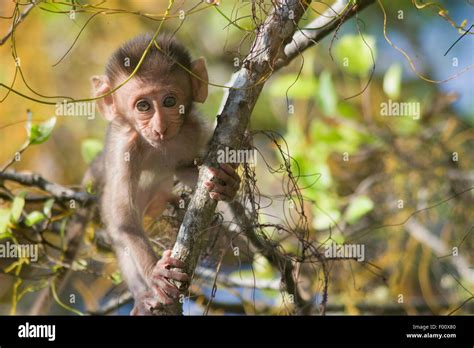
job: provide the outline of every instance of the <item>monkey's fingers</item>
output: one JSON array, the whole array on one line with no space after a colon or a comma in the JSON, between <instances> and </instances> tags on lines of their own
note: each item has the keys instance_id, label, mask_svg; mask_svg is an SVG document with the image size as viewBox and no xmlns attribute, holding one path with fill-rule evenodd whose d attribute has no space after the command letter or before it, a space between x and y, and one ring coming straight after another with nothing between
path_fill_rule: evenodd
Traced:
<instances>
[{"instance_id":1,"label":"monkey's fingers","mask_svg":"<svg viewBox=\"0 0 474 348\"><path fill-rule=\"evenodd\" d=\"M172 250L168 249L169 250L165 250L162 255L162 258L170 258L172 253Z\"/></svg>"},{"instance_id":2,"label":"monkey's fingers","mask_svg":"<svg viewBox=\"0 0 474 348\"><path fill-rule=\"evenodd\" d=\"M155 297L147 297L144 301L144 303L147 309L151 312L156 308L160 308L163 304L165 305L169 305L173 303L173 299L168 296L163 290L159 289L155 292Z\"/></svg>"},{"instance_id":3,"label":"monkey's fingers","mask_svg":"<svg viewBox=\"0 0 474 348\"><path fill-rule=\"evenodd\" d=\"M163 254L162 258L157 262L157 267L160 268L173 267L180 268L184 268L186 264L182 261L171 257L171 250L166 250Z\"/></svg>"},{"instance_id":4,"label":"monkey's fingers","mask_svg":"<svg viewBox=\"0 0 474 348\"><path fill-rule=\"evenodd\" d=\"M231 201L230 197L226 196L226 195L214 192L210 192L209 195L211 198L217 201Z\"/></svg>"},{"instance_id":5,"label":"monkey's fingers","mask_svg":"<svg viewBox=\"0 0 474 348\"><path fill-rule=\"evenodd\" d=\"M223 169L221 170L223 170L236 181L240 183L240 178L238 174L237 174L235 170L237 169L238 165L236 163L234 168L234 164L228 164L224 163L219 166Z\"/></svg>"},{"instance_id":6,"label":"monkey's fingers","mask_svg":"<svg viewBox=\"0 0 474 348\"><path fill-rule=\"evenodd\" d=\"M220 165L223 166L227 166L226 170L222 169L210 168L211 173L217 178L221 180L225 183L226 186L228 186L237 191L240 186L240 180L239 176L235 173L231 167L227 165Z\"/></svg>"},{"instance_id":7,"label":"monkey's fingers","mask_svg":"<svg viewBox=\"0 0 474 348\"><path fill-rule=\"evenodd\" d=\"M235 189L226 185L225 186L215 183L211 183L207 184L207 181L205 184L209 192L210 197L219 201L230 201L235 197L236 191Z\"/></svg>"},{"instance_id":8,"label":"monkey's fingers","mask_svg":"<svg viewBox=\"0 0 474 348\"><path fill-rule=\"evenodd\" d=\"M168 269L168 270L173 268L182 269L185 267L185 263L177 259L173 259L169 258L171 259L165 259L160 262L157 263L155 267L157 269Z\"/></svg>"},{"instance_id":9,"label":"monkey's fingers","mask_svg":"<svg viewBox=\"0 0 474 348\"><path fill-rule=\"evenodd\" d=\"M154 279L154 286L153 288L158 295L160 291L164 291L167 296L173 299L174 299L178 297L180 293L180 290L175 286L167 281L163 278L156 278L158 279Z\"/></svg>"},{"instance_id":10,"label":"monkey's fingers","mask_svg":"<svg viewBox=\"0 0 474 348\"><path fill-rule=\"evenodd\" d=\"M153 273L153 279L166 278L177 281L184 282L189 282L190 278L188 274L180 271L182 270L178 268L172 269L160 268L156 268Z\"/></svg>"}]
</instances>

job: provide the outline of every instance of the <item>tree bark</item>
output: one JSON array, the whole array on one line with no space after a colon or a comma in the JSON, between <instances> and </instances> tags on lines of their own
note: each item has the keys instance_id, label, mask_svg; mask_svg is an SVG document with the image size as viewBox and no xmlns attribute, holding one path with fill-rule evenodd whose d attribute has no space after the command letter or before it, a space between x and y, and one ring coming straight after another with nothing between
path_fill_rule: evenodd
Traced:
<instances>
[{"instance_id":1,"label":"tree bark","mask_svg":"<svg viewBox=\"0 0 474 348\"><path fill-rule=\"evenodd\" d=\"M251 113L266 80L271 75L276 59L284 55L284 47L291 39L297 24L311 1L283 0L274 1L274 7L262 26L257 29L257 34L250 53L244 61L230 89L222 112L217 119L217 125L210 144L209 150L199 171L199 177L197 187L189 205L175 243L172 256L185 262L187 274L193 274L196 267L201 250L202 235L208 227L215 211L216 201L211 199L203 183L212 178L208 168L217 165L217 150L234 149L239 149L246 130L248 126ZM157 315L177 315L182 314L182 304L178 301L172 305L157 310Z\"/></svg>"}]
</instances>

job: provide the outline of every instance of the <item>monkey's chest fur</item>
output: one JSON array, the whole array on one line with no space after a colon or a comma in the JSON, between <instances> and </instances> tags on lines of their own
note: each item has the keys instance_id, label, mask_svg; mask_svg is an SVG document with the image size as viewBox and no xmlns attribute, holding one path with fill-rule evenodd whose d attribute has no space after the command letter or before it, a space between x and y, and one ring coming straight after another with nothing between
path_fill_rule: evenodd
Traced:
<instances>
[{"instance_id":1,"label":"monkey's chest fur","mask_svg":"<svg viewBox=\"0 0 474 348\"><path fill-rule=\"evenodd\" d=\"M149 158L145 159L139 175L137 194L137 202L142 213L146 213L149 215L159 215L165 208L167 202L173 198L172 191L174 180L178 178L181 173L190 169L197 170L193 165L194 160L200 155L197 147L193 146L183 146L186 144L174 138L170 143L163 146L150 153ZM190 185L189 181L184 183Z\"/></svg>"}]
</instances>

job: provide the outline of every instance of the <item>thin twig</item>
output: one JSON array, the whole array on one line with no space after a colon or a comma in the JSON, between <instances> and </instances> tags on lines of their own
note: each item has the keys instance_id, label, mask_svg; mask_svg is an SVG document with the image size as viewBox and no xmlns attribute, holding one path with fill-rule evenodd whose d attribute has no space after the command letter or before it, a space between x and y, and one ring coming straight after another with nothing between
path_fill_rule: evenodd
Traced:
<instances>
[{"instance_id":1,"label":"thin twig","mask_svg":"<svg viewBox=\"0 0 474 348\"><path fill-rule=\"evenodd\" d=\"M24 19L31 11L35 6L37 3L32 2L32 3L28 5L24 11L16 21L17 22L13 23L6 35L1 39L0 40L0 46L4 44L10 37L15 29Z\"/></svg>"}]
</instances>

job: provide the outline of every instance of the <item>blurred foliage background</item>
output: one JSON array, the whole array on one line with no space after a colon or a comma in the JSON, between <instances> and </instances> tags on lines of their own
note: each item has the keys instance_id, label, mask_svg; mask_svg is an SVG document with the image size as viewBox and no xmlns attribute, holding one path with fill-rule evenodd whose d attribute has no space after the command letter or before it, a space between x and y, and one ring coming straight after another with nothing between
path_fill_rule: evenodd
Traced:
<instances>
[{"instance_id":1,"label":"blurred foliage background","mask_svg":"<svg viewBox=\"0 0 474 348\"><path fill-rule=\"evenodd\" d=\"M331 242L364 244L366 261L342 260L329 261L328 312L334 313L360 314L365 313L391 314L398 313L472 314L474 248L473 201L474 96L473 72L469 70L442 84L427 82L415 74L408 60L385 39L383 6L387 14L386 33L392 42L406 52L419 74L434 80L448 79L474 63L473 37L468 34L445 55L446 51L462 34L445 19L447 15L467 30L474 19L471 3L464 1L437 1L441 7L417 8L412 1L383 1L375 3L296 59L268 81L252 114L251 128L254 132L254 144L260 154L256 175L261 207L259 222L294 227L294 206L285 187L287 175L270 169L282 166L281 152L265 131L273 131L278 143L291 155L292 172L304 198L303 207L307 222L307 239L322 251ZM13 89L30 96L36 97L21 79L33 90L44 96L90 97L90 76L103 73L109 55L124 41L144 32L153 33L159 24L155 17L146 18L138 14L163 14L168 1L105 1L100 5L108 14L77 11L71 20L70 4L44 2L34 9L15 31L15 49L21 60L22 77L18 74ZM172 12L175 16L165 22L164 31L173 32L189 48L194 57L206 57L211 83L225 85L235 70L235 58L244 59L254 37L250 2L221 1L217 8L197 1L175 1ZM68 186L79 184L96 147L100 148L107 123L98 115L93 119L82 117L58 117L49 141L27 148L13 169L38 173L48 180ZM34 102L1 88L0 97L0 163L7 163L25 142L27 110L31 110L33 122L44 121L55 115L55 106ZM223 306L214 313L262 313L287 314L288 310L278 288L250 289L219 286L214 299ZM279 280L279 275L262 256L256 255L243 261L231 256L224 263L223 272L236 279ZM95 310L100 307L98 302L114 285L113 279L88 275L77 279L73 287L80 295L81 310ZM306 296L316 303L321 301L322 283L320 266L309 263L301 265L301 285ZM420 118L381 116L382 104L390 101L420 103ZM10 86L14 78L16 69L10 40L0 47L0 83ZM11 313L17 278L9 272L0 276L0 314ZM209 100L199 108L206 118L214 123L224 92L223 88L210 86ZM286 233L276 234L269 228L268 237L280 241L286 253L301 253L297 239ZM187 309L188 313L203 313L202 305L211 292L212 283L201 287L201 292ZM300 26L307 24L330 6L332 1L314 2ZM27 312L37 293L24 291L16 312ZM10 16L15 4L11 1L1 1L0 16ZM0 36L8 31L12 20L1 19ZM11 202L3 200L3 214L11 214ZM113 266L113 255L101 260ZM185 20L179 18L179 9L186 10ZM105 267L106 273L114 274L114 267Z\"/></svg>"}]
</instances>

